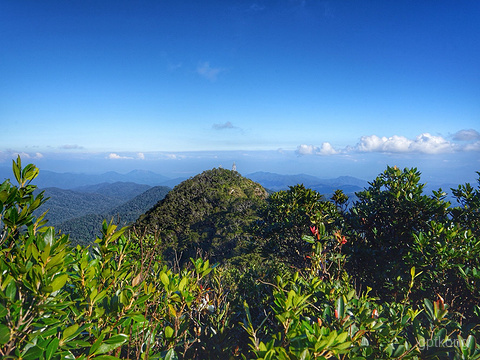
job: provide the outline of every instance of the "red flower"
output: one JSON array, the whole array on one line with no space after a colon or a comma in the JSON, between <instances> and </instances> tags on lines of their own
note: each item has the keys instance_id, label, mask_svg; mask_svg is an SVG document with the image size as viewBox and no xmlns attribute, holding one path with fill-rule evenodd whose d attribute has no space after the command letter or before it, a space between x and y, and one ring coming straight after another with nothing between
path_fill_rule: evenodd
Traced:
<instances>
[{"instance_id":1,"label":"red flower","mask_svg":"<svg viewBox=\"0 0 480 360\"><path fill-rule=\"evenodd\" d=\"M334 310L335 318L337 318L338 320L339 317L337 309Z\"/></svg>"},{"instance_id":2,"label":"red flower","mask_svg":"<svg viewBox=\"0 0 480 360\"><path fill-rule=\"evenodd\" d=\"M347 243L347 240L345 236L343 236L341 242L342 246L343 245Z\"/></svg>"},{"instance_id":3,"label":"red flower","mask_svg":"<svg viewBox=\"0 0 480 360\"><path fill-rule=\"evenodd\" d=\"M311 228L310 229L313 235L316 235L317 234L317 230L315 226L313 225L309 227Z\"/></svg>"}]
</instances>

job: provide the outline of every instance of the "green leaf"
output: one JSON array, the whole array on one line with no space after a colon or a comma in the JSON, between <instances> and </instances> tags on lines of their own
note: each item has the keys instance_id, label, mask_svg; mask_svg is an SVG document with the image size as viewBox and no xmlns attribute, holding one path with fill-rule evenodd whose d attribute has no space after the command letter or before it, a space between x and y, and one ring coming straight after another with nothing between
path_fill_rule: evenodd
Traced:
<instances>
[{"instance_id":1,"label":"green leaf","mask_svg":"<svg viewBox=\"0 0 480 360\"><path fill-rule=\"evenodd\" d=\"M10 332L10 328L3 324L0 324L0 345L6 344L10 339L11 334Z\"/></svg>"},{"instance_id":2,"label":"green leaf","mask_svg":"<svg viewBox=\"0 0 480 360\"><path fill-rule=\"evenodd\" d=\"M1 318L5 317L8 313L8 311L1 303L0 306L0 318Z\"/></svg>"},{"instance_id":3,"label":"green leaf","mask_svg":"<svg viewBox=\"0 0 480 360\"><path fill-rule=\"evenodd\" d=\"M179 290L182 291L183 291L183 288L184 290L186 283L187 285L187 277L183 277L179 284Z\"/></svg>"},{"instance_id":4,"label":"green leaf","mask_svg":"<svg viewBox=\"0 0 480 360\"><path fill-rule=\"evenodd\" d=\"M40 348L40 347L36 345L34 346L29 348L22 358L25 360L37 360L42 358L43 357L44 349Z\"/></svg>"},{"instance_id":5,"label":"green leaf","mask_svg":"<svg viewBox=\"0 0 480 360\"><path fill-rule=\"evenodd\" d=\"M69 327L64 330L62 336L62 340L67 340L71 339L71 336L76 332L79 327L79 325L77 324L75 324Z\"/></svg>"},{"instance_id":6,"label":"green leaf","mask_svg":"<svg viewBox=\"0 0 480 360\"><path fill-rule=\"evenodd\" d=\"M91 355L95 353L98 349L100 345L101 345L103 340L105 336L105 333L102 333L99 337L94 343L91 347L89 351L89 355Z\"/></svg>"},{"instance_id":7,"label":"green leaf","mask_svg":"<svg viewBox=\"0 0 480 360\"><path fill-rule=\"evenodd\" d=\"M400 356L404 354L406 350L404 345L402 344L397 344L399 345L394 345L394 350L391 356L395 358Z\"/></svg>"},{"instance_id":8,"label":"green leaf","mask_svg":"<svg viewBox=\"0 0 480 360\"><path fill-rule=\"evenodd\" d=\"M166 288L167 286L168 288L169 283L170 283L168 275L164 273L161 273L160 277L162 282Z\"/></svg>"},{"instance_id":9,"label":"green leaf","mask_svg":"<svg viewBox=\"0 0 480 360\"><path fill-rule=\"evenodd\" d=\"M54 242L55 234L55 230L53 227L49 227L43 237L44 242L45 246L49 245L50 247Z\"/></svg>"},{"instance_id":10,"label":"green leaf","mask_svg":"<svg viewBox=\"0 0 480 360\"><path fill-rule=\"evenodd\" d=\"M345 305L344 301L343 296L341 296L337 299L336 304L336 308L338 316L339 319L343 319L345 314Z\"/></svg>"},{"instance_id":11,"label":"green leaf","mask_svg":"<svg viewBox=\"0 0 480 360\"><path fill-rule=\"evenodd\" d=\"M14 281L12 281L6 286L5 293L6 297L13 301L15 300L16 292L17 289Z\"/></svg>"},{"instance_id":12,"label":"green leaf","mask_svg":"<svg viewBox=\"0 0 480 360\"><path fill-rule=\"evenodd\" d=\"M27 180L32 180L36 178L39 172L38 168L36 168L33 164L29 164L23 169L22 174L23 178Z\"/></svg>"},{"instance_id":13,"label":"green leaf","mask_svg":"<svg viewBox=\"0 0 480 360\"><path fill-rule=\"evenodd\" d=\"M335 346L335 349L338 350L344 350L348 348L352 345L352 342L348 341L347 342L343 342Z\"/></svg>"},{"instance_id":14,"label":"green leaf","mask_svg":"<svg viewBox=\"0 0 480 360\"><path fill-rule=\"evenodd\" d=\"M447 335L447 330L444 328L442 328L435 334L434 339L435 343L439 342L438 343L440 344L446 339Z\"/></svg>"},{"instance_id":15,"label":"green leaf","mask_svg":"<svg viewBox=\"0 0 480 360\"><path fill-rule=\"evenodd\" d=\"M337 336L336 341L336 342L341 343L345 342L345 340L346 340L348 336L348 332L344 332Z\"/></svg>"},{"instance_id":16,"label":"green leaf","mask_svg":"<svg viewBox=\"0 0 480 360\"><path fill-rule=\"evenodd\" d=\"M58 338L54 338L49 344L45 352L45 358L46 360L50 360L57 349L59 345L59 340Z\"/></svg>"},{"instance_id":17,"label":"green leaf","mask_svg":"<svg viewBox=\"0 0 480 360\"><path fill-rule=\"evenodd\" d=\"M323 318L329 323L330 323L332 319L331 308L328 306L327 306L324 311L323 314Z\"/></svg>"},{"instance_id":18,"label":"green leaf","mask_svg":"<svg viewBox=\"0 0 480 360\"><path fill-rule=\"evenodd\" d=\"M135 322L143 323L147 321L144 315L142 314L136 314L131 317Z\"/></svg>"},{"instance_id":19,"label":"green leaf","mask_svg":"<svg viewBox=\"0 0 480 360\"><path fill-rule=\"evenodd\" d=\"M19 155L17 157L17 161L16 163L13 159L12 161L13 163L12 167L14 175L18 183L21 184L21 159Z\"/></svg>"},{"instance_id":20,"label":"green leaf","mask_svg":"<svg viewBox=\"0 0 480 360\"><path fill-rule=\"evenodd\" d=\"M166 360L178 360L178 357L175 352L173 348L171 348L167 353L164 358Z\"/></svg>"},{"instance_id":21,"label":"green leaf","mask_svg":"<svg viewBox=\"0 0 480 360\"><path fill-rule=\"evenodd\" d=\"M424 301L425 307L432 318L433 318L435 313L434 312L433 304L432 303L429 299L425 298Z\"/></svg>"},{"instance_id":22,"label":"green leaf","mask_svg":"<svg viewBox=\"0 0 480 360\"><path fill-rule=\"evenodd\" d=\"M165 331L165 338L167 339L171 339L173 337L174 333L174 329L169 326L167 326L164 331Z\"/></svg>"},{"instance_id":23,"label":"green leaf","mask_svg":"<svg viewBox=\"0 0 480 360\"><path fill-rule=\"evenodd\" d=\"M54 292L60 290L65 284L68 278L68 274L63 274L56 277L55 278L52 282L50 286L52 287L52 292Z\"/></svg>"},{"instance_id":24,"label":"green leaf","mask_svg":"<svg viewBox=\"0 0 480 360\"><path fill-rule=\"evenodd\" d=\"M105 339L101 345L95 350L94 355L107 353L117 348L123 344L128 340L128 336L124 334L117 334L119 335L115 335L108 339Z\"/></svg>"},{"instance_id":25,"label":"green leaf","mask_svg":"<svg viewBox=\"0 0 480 360\"><path fill-rule=\"evenodd\" d=\"M309 243L314 244L315 242L315 240L313 236L308 235L304 235L303 237L302 235L302 240L303 240Z\"/></svg>"},{"instance_id":26,"label":"green leaf","mask_svg":"<svg viewBox=\"0 0 480 360\"><path fill-rule=\"evenodd\" d=\"M473 355L475 352L476 345L476 341L474 337L471 335L470 334L466 340L466 345L469 350L470 355Z\"/></svg>"}]
</instances>

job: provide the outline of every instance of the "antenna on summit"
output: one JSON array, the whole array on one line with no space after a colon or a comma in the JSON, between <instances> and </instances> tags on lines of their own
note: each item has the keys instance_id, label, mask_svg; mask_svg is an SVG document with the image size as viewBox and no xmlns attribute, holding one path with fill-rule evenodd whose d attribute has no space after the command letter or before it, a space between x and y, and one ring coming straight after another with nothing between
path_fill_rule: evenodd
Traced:
<instances>
[{"instance_id":1,"label":"antenna on summit","mask_svg":"<svg viewBox=\"0 0 480 360\"><path fill-rule=\"evenodd\" d=\"M235 162L233 162L232 168L233 169L231 170L236 172L237 171Z\"/></svg>"}]
</instances>

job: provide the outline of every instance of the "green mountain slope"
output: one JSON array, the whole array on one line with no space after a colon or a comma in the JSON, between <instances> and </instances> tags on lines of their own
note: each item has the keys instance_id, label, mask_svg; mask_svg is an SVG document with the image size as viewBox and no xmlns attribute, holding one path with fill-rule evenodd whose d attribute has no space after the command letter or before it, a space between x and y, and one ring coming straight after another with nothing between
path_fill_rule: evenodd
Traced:
<instances>
[{"instance_id":1,"label":"green mountain slope","mask_svg":"<svg viewBox=\"0 0 480 360\"><path fill-rule=\"evenodd\" d=\"M83 193L75 191L56 188L45 188L45 197L49 197L49 200L34 213L38 215L42 213L48 209L49 210L45 218L49 220L49 225L54 226L70 219L82 216L89 213L102 213L123 203L120 199L96 193Z\"/></svg>"},{"instance_id":2,"label":"green mountain slope","mask_svg":"<svg viewBox=\"0 0 480 360\"><path fill-rule=\"evenodd\" d=\"M177 185L163 200L138 219L134 225L134 229L141 232L145 231L156 236L159 247L167 259L171 259L175 256L183 261L199 252L208 254L210 259L217 261L233 257L242 253L249 244L250 237L248 230L251 225L257 218L256 210L265 200L267 194L264 188L260 185L234 171L216 168L202 173Z\"/></svg>"},{"instance_id":3,"label":"green mountain slope","mask_svg":"<svg viewBox=\"0 0 480 360\"><path fill-rule=\"evenodd\" d=\"M96 193L100 194L121 200L123 202L130 200L136 196L141 194L151 188L151 185L140 184L132 182L121 182L109 183L106 182L98 184L92 185L88 185L80 187L73 189L75 191L85 193Z\"/></svg>"},{"instance_id":4,"label":"green mountain slope","mask_svg":"<svg viewBox=\"0 0 480 360\"><path fill-rule=\"evenodd\" d=\"M141 194L109 211L106 216L120 220L116 223L123 225L132 223L138 219L143 214L150 209L165 197L171 190L171 188L164 186L156 186L149 189Z\"/></svg>"},{"instance_id":5,"label":"green mountain slope","mask_svg":"<svg viewBox=\"0 0 480 360\"><path fill-rule=\"evenodd\" d=\"M112 220L116 224L123 226L133 223L141 215L151 208L167 195L166 194L172 189L164 186L157 186L151 188L130 200L114 208L102 213L92 213L68 220L58 225L58 228L64 233L68 233L72 242L84 244L92 242L100 233L101 226L104 219L108 221Z\"/></svg>"}]
</instances>

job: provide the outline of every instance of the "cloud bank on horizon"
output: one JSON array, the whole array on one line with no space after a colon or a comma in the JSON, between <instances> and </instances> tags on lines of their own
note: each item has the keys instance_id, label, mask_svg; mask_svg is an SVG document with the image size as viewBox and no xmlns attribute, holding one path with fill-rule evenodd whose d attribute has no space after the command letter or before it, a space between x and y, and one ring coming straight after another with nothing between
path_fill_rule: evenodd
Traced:
<instances>
[{"instance_id":1,"label":"cloud bank on horizon","mask_svg":"<svg viewBox=\"0 0 480 360\"><path fill-rule=\"evenodd\" d=\"M480 151L480 133L472 128L459 131L452 136L450 141L441 136L437 136L427 133L423 133L417 136L413 139L409 139L404 136L395 135L388 137L384 136L380 137L375 135L362 136L359 142L354 146L348 146L342 149L336 149L328 142L322 143L320 147L313 145L302 144L297 147L296 152L299 155L322 155L324 156L357 152L362 153L376 152L381 153L402 153L406 154L411 153L437 154L467 151Z\"/></svg>"},{"instance_id":2,"label":"cloud bank on horizon","mask_svg":"<svg viewBox=\"0 0 480 360\"><path fill-rule=\"evenodd\" d=\"M259 171L283 174L308 174L323 177L330 177L347 175L356 177L369 181L384 170L386 165L399 167L418 168L422 173L422 180L432 183L445 184L476 183L476 173L480 168L480 133L473 129L465 129L448 136L433 135L425 133L410 139L404 136L396 135L389 136L367 135L360 137L356 144L337 149L327 141L318 146L302 144L294 148L278 148L274 150L233 150L223 151L213 149L209 151L149 151L141 152L117 151L103 152L89 151L80 145L54 148L45 152L8 149L0 152L0 167L5 169L14 158L20 156L25 163L32 162L41 169L60 172L101 173L107 171L129 172L136 169L153 171L172 178L192 176L213 167L223 167L230 168L234 162L242 175ZM228 123L219 124L219 130L231 128Z\"/></svg>"},{"instance_id":3,"label":"cloud bank on horizon","mask_svg":"<svg viewBox=\"0 0 480 360\"><path fill-rule=\"evenodd\" d=\"M480 132L474 129L463 129L447 137L423 133L412 139L399 135L386 136L370 135L361 136L357 144L336 149L330 142L324 142L319 146L308 144L300 144L294 151L297 156L312 155L330 156L367 153L394 154L427 154L434 155L465 152L480 152ZM19 156L26 159L41 159L53 153L63 153L67 155L76 153L89 154L88 150L79 145L64 145L51 152L33 152L19 151L12 149L0 152L0 162ZM207 151L171 152L161 151L155 152L109 152L104 158L108 160L145 160L149 153L157 153L162 154L160 159L178 160L183 159L187 156L181 153L200 154L206 152L222 152L213 150ZM219 124L215 124L211 127L216 130L232 129L236 128L230 121ZM288 149L281 148L276 151L282 153L288 152Z\"/></svg>"}]
</instances>

